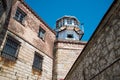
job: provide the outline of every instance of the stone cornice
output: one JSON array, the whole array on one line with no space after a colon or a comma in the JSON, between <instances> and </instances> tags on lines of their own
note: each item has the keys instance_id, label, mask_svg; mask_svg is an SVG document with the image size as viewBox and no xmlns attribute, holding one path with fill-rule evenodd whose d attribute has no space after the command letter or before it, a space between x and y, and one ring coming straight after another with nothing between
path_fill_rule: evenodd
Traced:
<instances>
[{"instance_id":1,"label":"stone cornice","mask_svg":"<svg viewBox=\"0 0 120 80\"><path fill-rule=\"evenodd\" d=\"M59 39L55 41L55 44L60 43L64 43L77 44L86 45L88 43L84 41L80 41L70 40L61 40Z\"/></svg>"}]
</instances>

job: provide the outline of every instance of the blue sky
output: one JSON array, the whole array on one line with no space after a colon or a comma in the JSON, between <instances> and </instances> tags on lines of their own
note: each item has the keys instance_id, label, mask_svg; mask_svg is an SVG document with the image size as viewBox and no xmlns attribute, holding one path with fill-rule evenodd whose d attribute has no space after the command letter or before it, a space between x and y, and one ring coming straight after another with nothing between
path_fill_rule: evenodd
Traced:
<instances>
[{"instance_id":1,"label":"blue sky","mask_svg":"<svg viewBox=\"0 0 120 80\"><path fill-rule=\"evenodd\" d=\"M83 23L84 23L84 35L82 39L82 40L87 41L88 41L94 31L104 15L110 6L112 4L113 0L25 0L25 1L39 16L53 29L55 29L55 24L57 19L65 15L69 15L77 17L80 22Z\"/></svg>"}]
</instances>

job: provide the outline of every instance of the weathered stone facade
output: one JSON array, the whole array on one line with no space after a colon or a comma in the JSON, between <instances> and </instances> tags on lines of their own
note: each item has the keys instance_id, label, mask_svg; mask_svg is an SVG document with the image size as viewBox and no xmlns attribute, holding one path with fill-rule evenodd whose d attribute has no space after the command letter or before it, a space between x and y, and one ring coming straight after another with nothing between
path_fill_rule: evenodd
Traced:
<instances>
[{"instance_id":1,"label":"weathered stone facade","mask_svg":"<svg viewBox=\"0 0 120 80\"><path fill-rule=\"evenodd\" d=\"M9 20L8 25L3 26L4 28L0 34L1 45L0 46L0 54L2 54L3 48L4 47L6 42L7 36L11 36L12 37L18 41L20 42L20 46L18 54L17 59L16 61L12 61L3 57L4 56L0 56L0 80L52 80L52 76L53 56L53 50L55 37L55 33L49 28L47 24L32 11L22 0L18 0L12 7L10 14L9 13L10 17ZM42 71L37 71L32 68L33 64L35 52L37 52L41 55L43 56ZM15 16L17 8L18 7L22 10L27 14L23 23L21 24L20 22L15 19ZM40 39L38 36L39 31L39 27L41 27L46 31L44 40Z\"/></svg>"},{"instance_id":2,"label":"weathered stone facade","mask_svg":"<svg viewBox=\"0 0 120 80\"><path fill-rule=\"evenodd\" d=\"M11 0L1 0L6 2L3 3L7 3L3 6L0 2L0 12L1 10L0 17L0 69L0 80L63 80L65 77L65 80L120 80L120 2L119 0L115 0L111 7L107 13L104 17L88 43L81 41L75 40L77 41L71 40L62 40L58 39L57 41L54 31L50 29L48 25L39 17L32 10L27 4L25 4L23 0ZM16 60L14 61L10 60L3 56L2 55L3 49L7 42L8 36L10 36L19 42L20 42L19 48ZM35 52L39 53L43 58L42 66L42 70L38 71L34 69L33 70L33 65L35 54ZM17 8L21 8L20 9L27 14L23 22L21 23L15 19L15 16ZM41 28L45 30L45 36L43 40L39 36L38 38L39 28ZM5 6L6 4L7 10L6 10L4 6ZM6 23L5 25L3 24Z\"/></svg>"},{"instance_id":3,"label":"weathered stone facade","mask_svg":"<svg viewBox=\"0 0 120 80\"><path fill-rule=\"evenodd\" d=\"M55 38L55 34L42 19L37 16L27 5L28 4L26 4L22 1L17 1L15 5L12 8L11 16L10 21L8 26L8 30L20 37L27 41L29 43L43 52L50 57L52 57L54 42ZM16 21L14 17L17 9L18 6L21 9L27 14L25 18L23 23L21 24L20 22ZM46 32L45 36L45 40L44 41L38 37L39 29L41 26Z\"/></svg>"},{"instance_id":4,"label":"weathered stone facade","mask_svg":"<svg viewBox=\"0 0 120 80\"><path fill-rule=\"evenodd\" d=\"M18 0L0 0L0 32L1 32L4 25L4 24L8 22L6 19L10 16L7 14L10 14L12 5Z\"/></svg>"},{"instance_id":5,"label":"weathered stone facade","mask_svg":"<svg viewBox=\"0 0 120 80\"><path fill-rule=\"evenodd\" d=\"M74 62L77 58L79 54L80 54L84 47L86 43L86 42L81 41L77 41L71 40L73 41L69 40L58 40L60 39L56 40L55 44L54 57L53 73L53 80L63 80L70 69Z\"/></svg>"},{"instance_id":6,"label":"weathered stone facade","mask_svg":"<svg viewBox=\"0 0 120 80\"><path fill-rule=\"evenodd\" d=\"M11 80L9 79L14 80L36 80L40 79L41 80L51 80L52 78L52 73L53 59L48 56L44 53L39 50L28 43L22 39L20 38L8 31L7 35L8 34L14 36L15 36L16 40L17 38L21 43L20 49L18 55L18 60L17 58L16 62L14 62L7 60L6 59L1 57L0 60L0 79L3 80ZM43 64L42 72L38 72L33 70L32 67L34 58L34 54L36 50L39 53L44 57Z\"/></svg>"},{"instance_id":7,"label":"weathered stone facade","mask_svg":"<svg viewBox=\"0 0 120 80\"><path fill-rule=\"evenodd\" d=\"M83 50L81 54L79 55L78 59L77 59L67 75L65 79L66 80L120 80L120 0L115 0L110 8L100 23L98 27L84 49Z\"/></svg>"},{"instance_id":8,"label":"weathered stone facade","mask_svg":"<svg viewBox=\"0 0 120 80\"><path fill-rule=\"evenodd\" d=\"M0 0L0 35L1 33L0 38L0 45L2 45L3 40L5 36L6 30L4 30L4 29L9 22L9 19L10 15L9 15L11 12L11 8L13 4L14 6L14 3L18 0Z\"/></svg>"}]
</instances>

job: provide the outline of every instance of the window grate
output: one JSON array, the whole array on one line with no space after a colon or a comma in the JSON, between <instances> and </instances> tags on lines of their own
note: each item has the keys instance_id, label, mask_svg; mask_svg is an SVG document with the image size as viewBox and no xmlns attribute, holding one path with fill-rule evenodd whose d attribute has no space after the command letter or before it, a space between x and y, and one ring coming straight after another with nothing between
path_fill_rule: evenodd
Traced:
<instances>
[{"instance_id":1,"label":"window grate","mask_svg":"<svg viewBox=\"0 0 120 80\"><path fill-rule=\"evenodd\" d=\"M4 52L2 52L2 57L3 57L12 61L14 61L18 58L14 56Z\"/></svg>"},{"instance_id":2,"label":"window grate","mask_svg":"<svg viewBox=\"0 0 120 80\"><path fill-rule=\"evenodd\" d=\"M7 39L4 47L1 55L6 58L10 60L16 60L17 58L17 54L19 46L18 42L17 42L11 38L9 36Z\"/></svg>"},{"instance_id":3,"label":"window grate","mask_svg":"<svg viewBox=\"0 0 120 80\"><path fill-rule=\"evenodd\" d=\"M42 66L43 58L40 54L39 56L39 53L35 52L33 65L33 67L32 65L33 69L35 69L39 71L42 71Z\"/></svg>"}]
</instances>

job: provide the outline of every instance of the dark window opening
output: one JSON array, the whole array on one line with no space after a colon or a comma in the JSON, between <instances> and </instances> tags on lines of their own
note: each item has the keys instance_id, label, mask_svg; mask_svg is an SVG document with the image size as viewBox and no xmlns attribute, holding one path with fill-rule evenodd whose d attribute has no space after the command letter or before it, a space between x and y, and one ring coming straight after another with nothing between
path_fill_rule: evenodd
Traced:
<instances>
[{"instance_id":1,"label":"dark window opening","mask_svg":"<svg viewBox=\"0 0 120 80\"><path fill-rule=\"evenodd\" d=\"M43 41L45 37L45 33L46 31L40 27L38 37L40 37Z\"/></svg>"},{"instance_id":2,"label":"dark window opening","mask_svg":"<svg viewBox=\"0 0 120 80\"><path fill-rule=\"evenodd\" d=\"M58 38L58 33L56 33L56 38Z\"/></svg>"},{"instance_id":3,"label":"dark window opening","mask_svg":"<svg viewBox=\"0 0 120 80\"><path fill-rule=\"evenodd\" d=\"M67 38L73 38L73 34L67 34Z\"/></svg>"},{"instance_id":4,"label":"dark window opening","mask_svg":"<svg viewBox=\"0 0 120 80\"><path fill-rule=\"evenodd\" d=\"M16 60L17 58L18 51L20 42L16 41L16 40L9 36L8 37L6 40L6 43L5 44L1 55L6 58L10 60Z\"/></svg>"},{"instance_id":5,"label":"dark window opening","mask_svg":"<svg viewBox=\"0 0 120 80\"><path fill-rule=\"evenodd\" d=\"M15 16L15 19L21 23L23 23L23 21L26 15L25 11L24 13L20 8L17 8Z\"/></svg>"},{"instance_id":6,"label":"dark window opening","mask_svg":"<svg viewBox=\"0 0 120 80\"><path fill-rule=\"evenodd\" d=\"M6 0L0 0L0 9L1 7L1 6L6 10L7 5L5 4L7 3Z\"/></svg>"},{"instance_id":7,"label":"dark window opening","mask_svg":"<svg viewBox=\"0 0 120 80\"><path fill-rule=\"evenodd\" d=\"M3 0L1 0L0 3L0 19L2 19L2 16L5 10L4 5L4 4ZM1 21L0 20L0 22L1 22Z\"/></svg>"},{"instance_id":8,"label":"dark window opening","mask_svg":"<svg viewBox=\"0 0 120 80\"><path fill-rule=\"evenodd\" d=\"M35 52L33 65L33 69L40 71L42 71L42 68L43 56L42 57L39 53Z\"/></svg>"}]
</instances>

